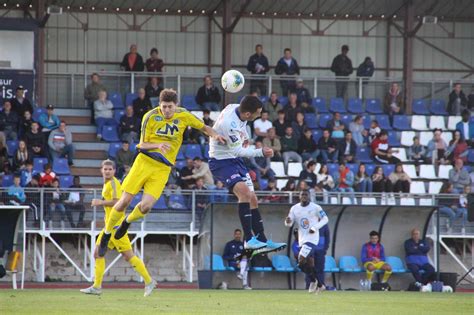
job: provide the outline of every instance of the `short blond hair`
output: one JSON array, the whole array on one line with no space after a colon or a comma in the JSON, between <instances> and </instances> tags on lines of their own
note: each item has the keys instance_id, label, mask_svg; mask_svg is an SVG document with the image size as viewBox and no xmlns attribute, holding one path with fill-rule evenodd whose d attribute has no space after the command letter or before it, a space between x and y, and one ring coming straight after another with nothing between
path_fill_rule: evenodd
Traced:
<instances>
[{"instance_id":1,"label":"short blond hair","mask_svg":"<svg viewBox=\"0 0 474 315\"><path fill-rule=\"evenodd\" d=\"M105 159L107 160L103 160L101 163L101 167L108 166L112 166L115 170L115 162L109 159Z\"/></svg>"}]
</instances>

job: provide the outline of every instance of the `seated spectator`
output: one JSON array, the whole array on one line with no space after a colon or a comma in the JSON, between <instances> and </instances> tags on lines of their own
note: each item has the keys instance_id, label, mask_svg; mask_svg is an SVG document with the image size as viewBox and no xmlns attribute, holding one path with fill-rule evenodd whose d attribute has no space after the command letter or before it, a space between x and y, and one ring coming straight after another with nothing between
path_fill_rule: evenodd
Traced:
<instances>
[{"instance_id":1,"label":"seated spectator","mask_svg":"<svg viewBox=\"0 0 474 315\"><path fill-rule=\"evenodd\" d=\"M54 179L56 179L56 175L52 170L51 163L50 165L49 163L44 165L44 171L40 173L40 178L39 185L42 187L50 187Z\"/></svg>"},{"instance_id":2,"label":"seated spectator","mask_svg":"<svg viewBox=\"0 0 474 315\"><path fill-rule=\"evenodd\" d=\"M325 192L331 191L334 189L335 185L333 177L328 173L328 168L326 164L322 164L319 171L316 176L317 176L317 186L315 187L319 188L319 191L327 191Z\"/></svg>"},{"instance_id":3,"label":"seated spectator","mask_svg":"<svg viewBox=\"0 0 474 315\"><path fill-rule=\"evenodd\" d=\"M171 168L170 174L166 185L166 189L175 190L180 190L180 176L179 171L174 164Z\"/></svg>"},{"instance_id":4,"label":"seated spectator","mask_svg":"<svg viewBox=\"0 0 474 315\"><path fill-rule=\"evenodd\" d=\"M150 58L147 59L145 65L147 73L148 72L162 72L163 70L164 64L163 60L159 57L159 53L157 49L153 47L150 51ZM160 80L157 82L160 83Z\"/></svg>"},{"instance_id":5,"label":"seated spectator","mask_svg":"<svg viewBox=\"0 0 474 315\"><path fill-rule=\"evenodd\" d=\"M309 188L314 188L317 184L317 177L315 173L316 165L317 163L314 161L310 161L306 164L306 168L300 172L299 179L300 182L306 182Z\"/></svg>"},{"instance_id":6,"label":"seated spectator","mask_svg":"<svg viewBox=\"0 0 474 315\"><path fill-rule=\"evenodd\" d=\"M11 171L11 166L9 160L7 148L3 146L3 145L0 141L0 175L9 174Z\"/></svg>"},{"instance_id":7,"label":"seated spectator","mask_svg":"<svg viewBox=\"0 0 474 315\"><path fill-rule=\"evenodd\" d=\"M41 127L41 130L46 140L49 136L49 133L53 130L59 128L60 122L60 120L58 116L54 114L54 106L50 104L48 104L46 108L48 112L44 113L43 113L39 116L38 121Z\"/></svg>"},{"instance_id":8,"label":"seated spectator","mask_svg":"<svg viewBox=\"0 0 474 315\"><path fill-rule=\"evenodd\" d=\"M319 154L316 143L312 135L312 133L311 129L307 128L306 128L302 137L299 139L298 144L298 152L301 156L304 162L309 161L307 160L312 160L316 161Z\"/></svg>"},{"instance_id":9,"label":"seated spectator","mask_svg":"<svg viewBox=\"0 0 474 315\"><path fill-rule=\"evenodd\" d=\"M296 115L296 120L292 122L291 126L292 126L295 137L299 140L303 135L305 129L307 128L305 123L304 120L304 114L300 112L299 111Z\"/></svg>"},{"instance_id":10,"label":"seated spectator","mask_svg":"<svg viewBox=\"0 0 474 315\"><path fill-rule=\"evenodd\" d=\"M3 105L3 109L0 113L0 129L4 134L7 140L17 140L18 136L19 122L19 117L16 111L13 111L11 103L9 100L5 100Z\"/></svg>"},{"instance_id":11,"label":"seated spectator","mask_svg":"<svg viewBox=\"0 0 474 315\"><path fill-rule=\"evenodd\" d=\"M113 105L111 101L107 99L107 93L104 91L99 91L99 99L94 102L95 117L95 121L97 128L97 139L100 140L102 139L102 131L104 126L116 126L117 122L114 118Z\"/></svg>"},{"instance_id":12,"label":"seated spectator","mask_svg":"<svg viewBox=\"0 0 474 315\"><path fill-rule=\"evenodd\" d=\"M377 138L381 131L381 128L380 128L377 120L372 120L371 125L369 131L369 144L371 144L375 138Z\"/></svg>"},{"instance_id":13,"label":"seated spectator","mask_svg":"<svg viewBox=\"0 0 474 315\"><path fill-rule=\"evenodd\" d=\"M292 92L296 93L297 99L297 103L301 105L302 107L307 108L311 108L312 109L312 113L314 113L314 109L310 106L308 106L312 104L312 99L311 95L308 90L304 85L303 79L299 78L296 81L296 85ZM306 103L306 106L303 106L303 103Z\"/></svg>"},{"instance_id":14,"label":"seated spectator","mask_svg":"<svg viewBox=\"0 0 474 315\"><path fill-rule=\"evenodd\" d=\"M335 140L330 136L330 132L328 128L323 131L323 136L319 139L318 144L317 146L320 153L322 162L325 164L331 161L332 161L337 164L338 159L338 155L337 146Z\"/></svg>"},{"instance_id":15,"label":"seated spectator","mask_svg":"<svg viewBox=\"0 0 474 315\"><path fill-rule=\"evenodd\" d=\"M462 137L467 143L472 144L472 142L474 138L474 122L470 121L471 114L469 110L463 110L462 115L462 121L458 122L456 125L456 130L460 131Z\"/></svg>"},{"instance_id":16,"label":"seated spectator","mask_svg":"<svg viewBox=\"0 0 474 315\"><path fill-rule=\"evenodd\" d=\"M80 177L74 175L73 184L70 188L67 199L64 202L68 216L72 228L86 227L84 224L85 207L84 204L84 194L79 191L83 188L80 182ZM79 214L77 224L73 224L72 213L72 212L77 211Z\"/></svg>"},{"instance_id":17,"label":"seated spectator","mask_svg":"<svg viewBox=\"0 0 474 315\"><path fill-rule=\"evenodd\" d=\"M420 143L419 137L415 136L414 138L413 136L413 143L408 149L408 157L410 160L415 162L415 165L417 165L425 163L426 159L426 148L422 145Z\"/></svg>"},{"instance_id":18,"label":"seated spectator","mask_svg":"<svg viewBox=\"0 0 474 315\"><path fill-rule=\"evenodd\" d=\"M352 171L348 168L344 162L340 162L339 165L339 171L335 173L334 174L335 190L341 192L348 192L351 200L351 204L355 204L354 187L353 189L354 183L354 175Z\"/></svg>"},{"instance_id":19,"label":"seated spectator","mask_svg":"<svg viewBox=\"0 0 474 315\"><path fill-rule=\"evenodd\" d=\"M254 129L254 133L257 138L257 139L261 139L267 136L267 133L269 129L273 127L273 126L270 120L268 120L268 113L262 110L261 114L261 118L258 119L253 122Z\"/></svg>"},{"instance_id":20,"label":"seated spectator","mask_svg":"<svg viewBox=\"0 0 474 315\"><path fill-rule=\"evenodd\" d=\"M27 161L24 168L21 170L20 174L20 178L21 186L24 187L28 185L31 181L33 177L33 164L31 161Z\"/></svg>"},{"instance_id":21,"label":"seated spectator","mask_svg":"<svg viewBox=\"0 0 474 315\"><path fill-rule=\"evenodd\" d=\"M144 71L144 64L142 56L137 52L137 45L133 43L130 47L130 52L126 53L124 56L122 61L120 65L121 70L133 72Z\"/></svg>"},{"instance_id":22,"label":"seated spectator","mask_svg":"<svg viewBox=\"0 0 474 315\"><path fill-rule=\"evenodd\" d=\"M464 192L465 186L469 186L471 184L470 177L468 171L463 168L464 164L462 160L460 159L456 159L458 160L455 160L454 168L452 168L449 172L449 181L453 186L453 190L454 192L459 194Z\"/></svg>"},{"instance_id":23,"label":"seated spectator","mask_svg":"<svg viewBox=\"0 0 474 315\"><path fill-rule=\"evenodd\" d=\"M380 163L387 164L397 164L402 162L399 159L392 155L392 154L397 152L397 150L392 150L388 143L388 134L386 130L382 130L377 138L372 141L371 146L372 151L372 155L375 161Z\"/></svg>"},{"instance_id":24,"label":"seated spectator","mask_svg":"<svg viewBox=\"0 0 474 315\"><path fill-rule=\"evenodd\" d=\"M133 108L134 116L141 122L143 117L146 113L147 112L152 109L152 105L150 100L147 96L145 90L146 89L140 88L138 91L138 96L137 98L133 100ZM129 105L128 103L127 106Z\"/></svg>"},{"instance_id":25,"label":"seated spectator","mask_svg":"<svg viewBox=\"0 0 474 315\"><path fill-rule=\"evenodd\" d=\"M447 107L447 111L450 115L459 116L460 116L463 111L463 110L468 109L467 106L467 99L463 91L460 83L455 83L452 91L449 95L449 99Z\"/></svg>"},{"instance_id":26,"label":"seated spectator","mask_svg":"<svg viewBox=\"0 0 474 315\"><path fill-rule=\"evenodd\" d=\"M198 193L201 191L207 190L207 189L204 184L204 179L201 177L195 180L195 184L193 188L194 191L196 191L195 204L196 205L195 209L198 213L202 213L206 208L209 202L209 197L207 194L203 193Z\"/></svg>"},{"instance_id":27,"label":"seated spectator","mask_svg":"<svg viewBox=\"0 0 474 315\"><path fill-rule=\"evenodd\" d=\"M130 145L128 141L122 141L122 145L120 149L116 152L116 159L115 159L117 170L117 178L121 178L125 172L125 168L127 167L131 167L133 163L134 159L134 154L130 149Z\"/></svg>"},{"instance_id":28,"label":"seated spectator","mask_svg":"<svg viewBox=\"0 0 474 315\"><path fill-rule=\"evenodd\" d=\"M269 157L250 157L251 169L256 172L257 180L259 182L261 178L266 178L270 180L275 178L275 174L273 170L271 168L271 161ZM263 145L261 141L257 140L255 143L255 147L260 150L263 146Z\"/></svg>"},{"instance_id":29,"label":"seated spectator","mask_svg":"<svg viewBox=\"0 0 474 315\"><path fill-rule=\"evenodd\" d=\"M46 151L45 150L46 145L44 136L43 135L39 130L40 126L37 122L33 122L31 126L31 130L26 133L24 137L24 139L26 142L28 150L32 153L32 158L39 157L46 157L47 155Z\"/></svg>"},{"instance_id":30,"label":"seated spectator","mask_svg":"<svg viewBox=\"0 0 474 315\"><path fill-rule=\"evenodd\" d=\"M214 125L215 121L210 118L210 111L208 110L203 110L203 115L202 119L205 125L208 126L212 127Z\"/></svg>"},{"instance_id":31,"label":"seated spectator","mask_svg":"<svg viewBox=\"0 0 474 315\"><path fill-rule=\"evenodd\" d=\"M283 110L283 106L279 103L277 94L276 92L272 92L268 101L264 104L263 109L264 111L268 112L269 117L267 118L271 121L275 121L278 117L278 112L282 110Z\"/></svg>"},{"instance_id":32,"label":"seated spectator","mask_svg":"<svg viewBox=\"0 0 474 315\"><path fill-rule=\"evenodd\" d=\"M45 194L45 202L49 211L49 218L50 224L49 228L52 228L53 215L56 211L60 216L60 225L63 230L65 227L65 222L66 216L70 223L71 227L75 227L73 221L72 216L70 212L66 212L66 209L64 203L66 199L65 193L60 190L59 186L59 182L58 178L54 178L51 184L53 190Z\"/></svg>"},{"instance_id":33,"label":"seated spectator","mask_svg":"<svg viewBox=\"0 0 474 315\"><path fill-rule=\"evenodd\" d=\"M405 241L404 245L406 256L406 261L407 267L411 272L417 282L417 286L421 288L421 286L435 280L435 275L436 275L434 267L430 263L427 254L430 250L430 246L425 240L421 239L421 234L419 230L415 228L411 233L411 238Z\"/></svg>"},{"instance_id":34,"label":"seated spectator","mask_svg":"<svg viewBox=\"0 0 474 315\"><path fill-rule=\"evenodd\" d=\"M194 157L193 164L192 175L183 176L181 180L192 180L197 181L198 179L202 179L204 184L207 189L213 189L215 185L214 184L214 180L208 164L198 157Z\"/></svg>"},{"instance_id":35,"label":"seated spectator","mask_svg":"<svg viewBox=\"0 0 474 315\"><path fill-rule=\"evenodd\" d=\"M390 123L393 124L393 115L403 114L404 103L403 96L399 87L398 83L393 82L391 86L384 99L384 103L383 105L385 114L389 115Z\"/></svg>"},{"instance_id":36,"label":"seated spectator","mask_svg":"<svg viewBox=\"0 0 474 315\"><path fill-rule=\"evenodd\" d=\"M393 185L391 181L387 178L386 178L384 174L383 169L381 166L376 166L374 170L374 172L371 178L372 180L373 188L373 192L382 193L394 192L393 191Z\"/></svg>"},{"instance_id":37,"label":"seated spectator","mask_svg":"<svg viewBox=\"0 0 474 315\"><path fill-rule=\"evenodd\" d=\"M145 87L146 98L150 99L151 98L159 98L160 94L163 89L159 84L159 79L156 77L151 77L150 81L148 83Z\"/></svg>"},{"instance_id":38,"label":"seated spectator","mask_svg":"<svg viewBox=\"0 0 474 315\"><path fill-rule=\"evenodd\" d=\"M199 88L197 94L195 98L196 103L200 105L203 110L206 109L210 111L219 111L220 107L221 97L219 89L214 85L211 76L204 76L204 85Z\"/></svg>"},{"instance_id":39,"label":"seated spectator","mask_svg":"<svg viewBox=\"0 0 474 315\"><path fill-rule=\"evenodd\" d=\"M31 128L31 124L35 121L33 121L31 112L29 111L25 111L23 116L20 120L19 131L20 138L22 138Z\"/></svg>"},{"instance_id":40,"label":"seated spectator","mask_svg":"<svg viewBox=\"0 0 474 315\"><path fill-rule=\"evenodd\" d=\"M75 151L71 132L67 129L66 122L62 121L59 128L52 131L49 136L48 143L50 151L51 156L53 159L67 157L69 166L73 166L74 153Z\"/></svg>"},{"instance_id":41,"label":"seated spectator","mask_svg":"<svg viewBox=\"0 0 474 315\"><path fill-rule=\"evenodd\" d=\"M227 265L236 269L240 269L240 258L244 251L244 244L242 241L242 231L239 229L234 229L234 239L226 243L223 255L223 260L227 261Z\"/></svg>"},{"instance_id":42,"label":"seated spectator","mask_svg":"<svg viewBox=\"0 0 474 315\"><path fill-rule=\"evenodd\" d=\"M373 190L373 184L371 178L367 173L365 164L360 163L362 164L359 165L358 171L355 176L355 190L358 192L372 192Z\"/></svg>"},{"instance_id":43,"label":"seated spectator","mask_svg":"<svg viewBox=\"0 0 474 315\"><path fill-rule=\"evenodd\" d=\"M352 138L352 133L349 131L347 131L344 139L339 142L337 147L339 157L339 161L342 161L348 163L354 163L355 161L355 157L357 148L357 144L356 143Z\"/></svg>"},{"instance_id":44,"label":"seated spectator","mask_svg":"<svg viewBox=\"0 0 474 315\"><path fill-rule=\"evenodd\" d=\"M91 110L91 123L93 124L95 123L94 110L94 103L98 98L99 92L103 90L103 91L107 91L106 87L102 84L100 80L100 76L96 73L92 73L91 76L91 83L86 86L84 93L84 98L87 102Z\"/></svg>"},{"instance_id":45,"label":"seated spectator","mask_svg":"<svg viewBox=\"0 0 474 315\"><path fill-rule=\"evenodd\" d=\"M361 261L366 271L366 275L368 282L369 289L372 282L373 275L376 270L380 270L384 272L383 273L382 283L386 283L390 277L392 273L392 269L390 265L385 262L386 258L385 255L384 246L380 242L380 238L379 233L375 231L371 231L369 234L371 240L363 245L361 251Z\"/></svg>"},{"instance_id":46,"label":"seated spectator","mask_svg":"<svg viewBox=\"0 0 474 315\"><path fill-rule=\"evenodd\" d=\"M141 122L134 114L133 106L127 106L125 114L120 119L119 128L119 132L121 140L129 142L131 145L133 142L138 143L139 141L140 131L141 125L140 127Z\"/></svg>"},{"instance_id":47,"label":"seated spectator","mask_svg":"<svg viewBox=\"0 0 474 315\"><path fill-rule=\"evenodd\" d=\"M349 125L349 130L352 134L352 136L358 147L359 146L363 146L366 144L365 143L364 139L368 136L368 132L365 128L363 124L363 120L362 116L358 115L354 118L354 119Z\"/></svg>"},{"instance_id":48,"label":"seated spectator","mask_svg":"<svg viewBox=\"0 0 474 315\"><path fill-rule=\"evenodd\" d=\"M433 165L445 164L449 164L449 162L446 158L446 155L448 147L446 143L442 137L441 138L442 130L440 129L435 129L433 137L428 143L427 148L427 152L426 157L431 161Z\"/></svg>"},{"instance_id":49,"label":"seated spectator","mask_svg":"<svg viewBox=\"0 0 474 315\"><path fill-rule=\"evenodd\" d=\"M222 181L217 180L213 189L215 192L212 194L211 198L211 202L214 203L220 202L227 203L229 198L229 190L227 189Z\"/></svg>"},{"instance_id":50,"label":"seated spectator","mask_svg":"<svg viewBox=\"0 0 474 315\"><path fill-rule=\"evenodd\" d=\"M26 166L27 163L32 161L31 153L27 149L25 141L21 140L20 140L18 144L18 148L16 151L13 156L13 169L14 171L23 170Z\"/></svg>"},{"instance_id":51,"label":"seated spectator","mask_svg":"<svg viewBox=\"0 0 474 315\"><path fill-rule=\"evenodd\" d=\"M13 205L17 205L24 204L26 200L26 196L23 187L21 187L20 182L20 175L16 174L13 179L13 183L14 184L9 187L7 192L8 204Z\"/></svg>"},{"instance_id":52,"label":"seated spectator","mask_svg":"<svg viewBox=\"0 0 474 315\"><path fill-rule=\"evenodd\" d=\"M31 103L26 97L25 92L25 88L21 85L19 85L16 89L15 93L15 97L11 99L11 106L13 111L17 113L18 117L23 117L25 111L30 111L31 114L33 111L33 107Z\"/></svg>"},{"instance_id":53,"label":"seated spectator","mask_svg":"<svg viewBox=\"0 0 474 315\"><path fill-rule=\"evenodd\" d=\"M191 189L194 184L195 180L190 177L193 175L194 164L193 160L187 157L186 162L186 166L185 166L180 170L179 175L180 173L180 178L181 188L184 189ZM184 179L184 177L188 178L189 179Z\"/></svg>"},{"instance_id":54,"label":"seated spectator","mask_svg":"<svg viewBox=\"0 0 474 315\"><path fill-rule=\"evenodd\" d=\"M440 213L445 215L449 218L447 226L448 233L452 233L453 223L456 218L461 218L462 222L462 229L464 229L467 221L467 202L464 194L466 190L470 192L470 186L466 186L466 188L458 198L453 191L453 186L450 182L445 182L441 188L439 192L441 196L437 198ZM443 195L453 195L453 197L444 196Z\"/></svg>"},{"instance_id":55,"label":"seated spectator","mask_svg":"<svg viewBox=\"0 0 474 315\"><path fill-rule=\"evenodd\" d=\"M275 129L276 135L281 138L282 137L286 134L285 133L286 127L291 126L291 121L289 124L286 120L286 115L284 110L280 110L279 112L278 110L278 119L273 122L273 125Z\"/></svg>"},{"instance_id":56,"label":"seated spectator","mask_svg":"<svg viewBox=\"0 0 474 315\"><path fill-rule=\"evenodd\" d=\"M265 194L263 198L262 202L271 203L279 202L282 200L282 196L277 194ZM264 191L269 192L278 192L279 190L277 187L277 183L276 179L271 179L273 180L269 180L268 183L267 188L264 189Z\"/></svg>"},{"instance_id":57,"label":"seated spectator","mask_svg":"<svg viewBox=\"0 0 474 315\"><path fill-rule=\"evenodd\" d=\"M404 172L402 163L398 163L395 168L394 172L389 175L389 178L392 183L393 187L393 192L397 193L401 192L404 193L409 193L410 191L411 179L408 174Z\"/></svg>"},{"instance_id":58,"label":"seated spectator","mask_svg":"<svg viewBox=\"0 0 474 315\"><path fill-rule=\"evenodd\" d=\"M275 68L275 74L280 75L288 75L286 76L299 75L300 73L300 69L296 59L292 57L292 52L290 48L284 48L284 56L279 59ZM282 95L287 96L289 91L294 88L294 80L280 80L280 84L282 92Z\"/></svg>"},{"instance_id":59,"label":"seated spectator","mask_svg":"<svg viewBox=\"0 0 474 315\"><path fill-rule=\"evenodd\" d=\"M460 159L465 163L469 162L467 161L469 150L468 144L462 139L461 132L457 130L453 132L453 138L450 142L447 151L445 155L448 161L454 161Z\"/></svg>"},{"instance_id":60,"label":"seated spectator","mask_svg":"<svg viewBox=\"0 0 474 315\"><path fill-rule=\"evenodd\" d=\"M295 93L290 93L289 97L288 98L288 105L284 107L285 114L285 118L286 122L290 124L296 120L297 113L301 113L303 112L300 105L299 105L297 101L297 97Z\"/></svg>"},{"instance_id":61,"label":"seated spectator","mask_svg":"<svg viewBox=\"0 0 474 315\"><path fill-rule=\"evenodd\" d=\"M310 188L307 182L305 181L299 181L297 186L296 191L300 192L303 191L309 191Z\"/></svg>"},{"instance_id":62,"label":"seated spectator","mask_svg":"<svg viewBox=\"0 0 474 315\"><path fill-rule=\"evenodd\" d=\"M294 134L293 133L293 128L291 127L287 127L286 129L285 136L281 138L280 143L281 141L281 150L283 159L285 166L286 170L288 167L288 162L291 161L302 163L302 159L300 155L297 153L298 149L298 141Z\"/></svg>"},{"instance_id":63,"label":"seated spectator","mask_svg":"<svg viewBox=\"0 0 474 315\"><path fill-rule=\"evenodd\" d=\"M263 140L263 146L271 148L274 152L274 157L271 159L275 161L281 160L281 153L282 147L280 141L277 137L275 132L275 128L272 128L268 130L268 134L266 138L264 139Z\"/></svg>"},{"instance_id":64,"label":"seated spectator","mask_svg":"<svg viewBox=\"0 0 474 315\"><path fill-rule=\"evenodd\" d=\"M341 122L341 117L340 113L336 112L335 111L333 118L327 122L326 128L330 130L331 132L331 137L335 140L337 141L344 138L344 132L346 128L346 127L342 121Z\"/></svg>"},{"instance_id":65,"label":"seated spectator","mask_svg":"<svg viewBox=\"0 0 474 315\"><path fill-rule=\"evenodd\" d=\"M290 178L287 182L285 186L280 190L283 191L288 192L292 192L296 191L296 181L294 179Z\"/></svg>"}]
</instances>

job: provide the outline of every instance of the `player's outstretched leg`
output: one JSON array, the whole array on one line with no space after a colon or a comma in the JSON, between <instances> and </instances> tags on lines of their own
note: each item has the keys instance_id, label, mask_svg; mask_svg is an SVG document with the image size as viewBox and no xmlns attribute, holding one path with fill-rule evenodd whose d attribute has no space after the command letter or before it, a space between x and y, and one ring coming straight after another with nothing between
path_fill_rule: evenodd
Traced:
<instances>
[{"instance_id":1,"label":"player's outstretched leg","mask_svg":"<svg viewBox=\"0 0 474 315\"><path fill-rule=\"evenodd\" d=\"M114 239L119 239L123 237L127 232L129 228L131 223L139 220L144 218L151 209L155 203L157 199L151 195L144 193L142 199L135 207L131 213L123 220L121 224L116 231L114 235Z\"/></svg>"},{"instance_id":2,"label":"player's outstretched leg","mask_svg":"<svg viewBox=\"0 0 474 315\"><path fill-rule=\"evenodd\" d=\"M252 216L252 229L258 240L266 243L266 247L256 250L253 255L265 253L282 250L286 247L286 243L277 243L267 239L265 235L264 230L263 220L259 211L257 207L251 210Z\"/></svg>"}]
</instances>

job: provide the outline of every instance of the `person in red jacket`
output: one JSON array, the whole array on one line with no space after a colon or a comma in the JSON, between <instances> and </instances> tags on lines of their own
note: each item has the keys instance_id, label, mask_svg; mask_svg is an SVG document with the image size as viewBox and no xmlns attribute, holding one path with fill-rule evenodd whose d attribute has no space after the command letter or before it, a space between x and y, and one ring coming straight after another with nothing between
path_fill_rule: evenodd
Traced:
<instances>
[{"instance_id":1,"label":"person in red jacket","mask_svg":"<svg viewBox=\"0 0 474 315\"><path fill-rule=\"evenodd\" d=\"M44 166L44 172L41 172L40 175L41 176L40 179L39 184L41 187L45 187L51 186L51 185L53 181L56 177L56 175L52 170L51 163L50 165L49 163Z\"/></svg>"}]
</instances>

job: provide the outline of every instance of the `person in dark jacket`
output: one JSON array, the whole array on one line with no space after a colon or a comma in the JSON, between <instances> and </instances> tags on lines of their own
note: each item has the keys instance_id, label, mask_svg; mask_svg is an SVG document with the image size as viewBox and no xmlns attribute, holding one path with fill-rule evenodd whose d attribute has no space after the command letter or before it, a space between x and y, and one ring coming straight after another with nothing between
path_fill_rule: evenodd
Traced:
<instances>
[{"instance_id":1,"label":"person in dark jacket","mask_svg":"<svg viewBox=\"0 0 474 315\"><path fill-rule=\"evenodd\" d=\"M298 152L301 156L304 162L308 160L312 160L316 161L319 154L319 152L317 149L316 141L313 138L311 129L307 128L304 131L303 136L299 138L298 145Z\"/></svg>"},{"instance_id":2,"label":"person in dark jacket","mask_svg":"<svg viewBox=\"0 0 474 315\"><path fill-rule=\"evenodd\" d=\"M15 97L11 100L12 110L16 112L18 115L18 117L23 117L25 111L29 111L33 114L33 107L31 103L26 97L25 93L25 88L21 85L19 85L16 89L16 93Z\"/></svg>"},{"instance_id":3,"label":"person in dark jacket","mask_svg":"<svg viewBox=\"0 0 474 315\"><path fill-rule=\"evenodd\" d=\"M149 98L158 98L160 94L163 89L159 84L159 78L157 77L153 77L149 80L151 81L145 86L146 97Z\"/></svg>"},{"instance_id":4,"label":"person in dark jacket","mask_svg":"<svg viewBox=\"0 0 474 315\"><path fill-rule=\"evenodd\" d=\"M362 89L363 89L362 93L362 97L366 99L366 90L368 83L369 78L373 76L375 68L374 69L374 64L370 57L367 56L364 61L359 66L356 73L357 77L359 77L363 78L362 85ZM356 89L358 89L358 85L356 85ZM355 94L358 94L358 90L357 93Z\"/></svg>"},{"instance_id":5,"label":"person in dark jacket","mask_svg":"<svg viewBox=\"0 0 474 315\"><path fill-rule=\"evenodd\" d=\"M339 161L341 162L343 161L349 163L354 163L355 161L355 157L357 148L357 144L356 143L352 138L352 133L348 130L345 135L345 138L338 143L338 147Z\"/></svg>"},{"instance_id":6,"label":"person in dark jacket","mask_svg":"<svg viewBox=\"0 0 474 315\"><path fill-rule=\"evenodd\" d=\"M348 45L343 45L341 48L341 54L337 55L333 60L331 67L331 71L335 73L336 77L348 77L353 71L352 63L351 59L347 55L349 49ZM345 98L347 91L348 81L344 78L337 78L336 83L336 97Z\"/></svg>"},{"instance_id":7,"label":"person in dark jacket","mask_svg":"<svg viewBox=\"0 0 474 315\"><path fill-rule=\"evenodd\" d=\"M310 92L308 90L304 85L303 79L299 78L296 81L296 85L294 89L293 88L292 93L295 93L297 96L297 101L302 107L304 102L306 104L305 108L311 108L312 100Z\"/></svg>"},{"instance_id":8,"label":"person in dark jacket","mask_svg":"<svg viewBox=\"0 0 474 315\"><path fill-rule=\"evenodd\" d=\"M447 110L450 115L460 116L463 110L468 108L467 107L467 103L468 103L466 96L462 90L461 84L459 83L455 83L453 89L453 90L449 95L449 101L447 106Z\"/></svg>"},{"instance_id":9,"label":"person in dark jacket","mask_svg":"<svg viewBox=\"0 0 474 315\"><path fill-rule=\"evenodd\" d=\"M164 64L163 60L159 57L159 53L157 49L153 47L150 51L150 58L147 59L145 64L147 73L148 72L162 72L163 70ZM158 84L162 87L161 81L162 81L160 77L158 77Z\"/></svg>"},{"instance_id":10,"label":"person in dark jacket","mask_svg":"<svg viewBox=\"0 0 474 315\"><path fill-rule=\"evenodd\" d=\"M244 244L241 239L242 235L242 233L240 229L235 229L234 234L234 238L233 240L226 243L223 255L223 259L226 260L229 267L233 267L236 269L240 268L238 259L241 256L244 250Z\"/></svg>"},{"instance_id":11,"label":"person in dark jacket","mask_svg":"<svg viewBox=\"0 0 474 315\"><path fill-rule=\"evenodd\" d=\"M32 158L39 157L47 157L46 146L46 140L43 135L39 130L39 125L37 122L33 122L31 126L31 130L25 133L24 138L23 138L26 142L28 150L32 153Z\"/></svg>"},{"instance_id":12,"label":"person in dark jacket","mask_svg":"<svg viewBox=\"0 0 474 315\"><path fill-rule=\"evenodd\" d=\"M309 161L306 166L306 169L302 170L300 173L299 177L299 181L304 181L307 183L310 188L314 188L316 186L317 182L317 177L315 173L316 165L317 163L314 161Z\"/></svg>"},{"instance_id":13,"label":"person in dark jacket","mask_svg":"<svg viewBox=\"0 0 474 315\"><path fill-rule=\"evenodd\" d=\"M412 273L419 287L428 283L434 280L435 276L435 269L429 262L427 255L430 249L430 246L425 240L421 239L421 234L419 230L415 228L411 232L411 238L405 241L404 245L406 256L406 263L407 267Z\"/></svg>"},{"instance_id":14,"label":"person in dark jacket","mask_svg":"<svg viewBox=\"0 0 474 315\"><path fill-rule=\"evenodd\" d=\"M195 96L196 103L200 105L203 110L206 109L210 111L219 111L220 109L221 96L219 90L213 83L211 76L204 76L204 85L199 88L196 97Z\"/></svg>"},{"instance_id":15,"label":"person in dark jacket","mask_svg":"<svg viewBox=\"0 0 474 315\"><path fill-rule=\"evenodd\" d=\"M28 131L31 129L31 125L33 122L32 116L31 112L27 110L26 112L25 110L23 117L20 118L19 131L19 138L22 138L26 133Z\"/></svg>"},{"instance_id":16,"label":"person in dark jacket","mask_svg":"<svg viewBox=\"0 0 474 315\"><path fill-rule=\"evenodd\" d=\"M143 59L141 55L137 53L137 45L133 44L130 47L130 52L124 55L123 59L120 65L121 68L125 71L134 71L132 72L144 71L145 66L144 65Z\"/></svg>"},{"instance_id":17,"label":"person in dark jacket","mask_svg":"<svg viewBox=\"0 0 474 315\"><path fill-rule=\"evenodd\" d=\"M263 47L261 44L257 44L255 48L256 53L249 58L247 66L247 70L253 74L260 75L264 75L270 70L269 65L267 57L263 53ZM259 91L260 95L267 95L266 78L262 78L260 79L254 79L250 80L250 93L254 92Z\"/></svg>"},{"instance_id":18,"label":"person in dark jacket","mask_svg":"<svg viewBox=\"0 0 474 315\"><path fill-rule=\"evenodd\" d=\"M3 111L0 111L0 131L3 131L7 140L17 140L18 136L19 117L16 111L12 110L12 105L10 100L5 100L3 106Z\"/></svg>"},{"instance_id":19,"label":"person in dark jacket","mask_svg":"<svg viewBox=\"0 0 474 315\"><path fill-rule=\"evenodd\" d=\"M133 111L136 118L141 122L141 121L143 117L146 113L147 112L152 109L152 105L150 100L146 95L145 89L141 88L138 91L138 96L137 98L133 100Z\"/></svg>"},{"instance_id":20,"label":"person in dark jacket","mask_svg":"<svg viewBox=\"0 0 474 315\"><path fill-rule=\"evenodd\" d=\"M133 106L127 106L125 115L123 115L120 119L119 129L120 137L122 141L126 141L130 144L134 142L138 144L140 132L140 120L134 115Z\"/></svg>"},{"instance_id":21,"label":"person in dark jacket","mask_svg":"<svg viewBox=\"0 0 474 315\"><path fill-rule=\"evenodd\" d=\"M335 140L330 136L330 132L328 128L323 131L323 136L319 139L318 144L318 148L320 152L322 162L325 164L331 161L332 161L337 164L338 158L337 146Z\"/></svg>"},{"instance_id":22,"label":"person in dark jacket","mask_svg":"<svg viewBox=\"0 0 474 315\"><path fill-rule=\"evenodd\" d=\"M300 75L300 69L298 64L296 60L292 56L292 52L290 48L284 48L284 56L278 60L275 70L276 75ZM282 95L287 96L289 91L294 88L295 84L295 80L280 80L280 84L282 91Z\"/></svg>"},{"instance_id":23,"label":"person in dark jacket","mask_svg":"<svg viewBox=\"0 0 474 315\"><path fill-rule=\"evenodd\" d=\"M301 106L298 104L297 99L297 95L293 92L291 92L289 96L289 100L288 105L284 108L285 114L285 119L288 124L292 124L292 122L296 121L297 112L298 113L303 113Z\"/></svg>"}]
</instances>

